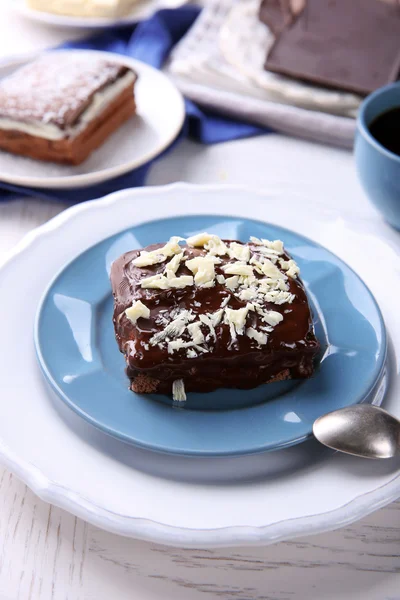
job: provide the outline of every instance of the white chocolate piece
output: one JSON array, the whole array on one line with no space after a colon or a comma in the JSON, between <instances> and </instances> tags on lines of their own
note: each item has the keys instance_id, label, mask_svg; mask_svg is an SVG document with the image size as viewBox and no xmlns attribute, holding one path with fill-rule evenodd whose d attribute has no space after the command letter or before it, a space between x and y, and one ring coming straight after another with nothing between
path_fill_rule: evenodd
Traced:
<instances>
[{"instance_id":1,"label":"white chocolate piece","mask_svg":"<svg viewBox=\"0 0 400 600\"><path fill-rule=\"evenodd\" d=\"M130 321L134 324L136 324L137 320L142 317L145 318L150 318L150 309L139 300L130 307L125 310L125 314Z\"/></svg>"},{"instance_id":2,"label":"white chocolate piece","mask_svg":"<svg viewBox=\"0 0 400 600\"><path fill-rule=\"evenodd\" d=\"M184 381L181 379L174 381L172 387L172 392L173 400L179 402L185 402L186 400L186 394L185 392Z\"/></svg>"},{"instance_id":3,"label":"white chocolate piece","mask_svg":"<svg viewBox=\"0 0 400 600\"><path fill-rule=\"evenodd\" d=\"M212 287L214 284L215 273L214 262L211 258L198 256L185 262L187 267L195 275L194 280L195 284L201 287Z\"/></svg>"}]
</instances>

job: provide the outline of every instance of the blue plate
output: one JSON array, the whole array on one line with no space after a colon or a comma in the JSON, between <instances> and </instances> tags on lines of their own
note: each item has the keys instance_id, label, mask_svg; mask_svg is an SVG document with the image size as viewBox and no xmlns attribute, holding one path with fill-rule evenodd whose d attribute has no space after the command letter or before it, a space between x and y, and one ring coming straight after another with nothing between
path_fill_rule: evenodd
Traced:
<instances>
[{"instance_id":1,"label":"blue plate","mask_svg":"<svg viewBox=\"0 0 400 600\"><path fill-rule=\"evenodd\" d=\"M59 397L78 414L104 432L140 447L160 452L202 456L240 455L278 449L304 441L312 434L312 422L324 413L359 402L372 401L383 375L386 356L386 334L380 310L366 286L350 268L334 255L314 242L295 233L273 225L251 220L227 217L191 216L149 222L124 231L105 240L86 251L64 268L47 289L38 311L35 328L35 343L40 365L46 378ZM299 382L284 382L266 385L247 391L221 389L209 394L190 394L185 410L172 408L159 396L134 394L128 388L124 360L115 343L112 321L113 302L108 275L112 262L123 252L168 239L172 235L189 236L205 230L225 238L247 241L250 236L282 240L299 265L313 308L316 332L322 346L318 369L313 378ZM205 405L219 410L198 410Z\"/></svg>"}]
</instances>

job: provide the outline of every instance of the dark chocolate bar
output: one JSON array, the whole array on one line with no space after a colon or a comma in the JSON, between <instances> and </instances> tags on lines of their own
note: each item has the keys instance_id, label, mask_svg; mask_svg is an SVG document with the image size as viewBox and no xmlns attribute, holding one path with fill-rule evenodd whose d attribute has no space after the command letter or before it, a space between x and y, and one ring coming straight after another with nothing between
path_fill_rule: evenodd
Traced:
<instances>
[{"instance_id":1,"label":"dark chocolate bar","mask_svg":"<svg viewBox=\"0 0 400 600\"><path fill-rule=\"evenodd\" d=\"M266 58L265 68L270 71L320 85L364 95L398 78L400 63L400 4L396 2L388 3L381 0L306 0L304 8L296 15L290 7L288 0L277 5L277 0L263 0L260 10L260 19L276 32L276 39Z\"/></svg>"}]
</instances>

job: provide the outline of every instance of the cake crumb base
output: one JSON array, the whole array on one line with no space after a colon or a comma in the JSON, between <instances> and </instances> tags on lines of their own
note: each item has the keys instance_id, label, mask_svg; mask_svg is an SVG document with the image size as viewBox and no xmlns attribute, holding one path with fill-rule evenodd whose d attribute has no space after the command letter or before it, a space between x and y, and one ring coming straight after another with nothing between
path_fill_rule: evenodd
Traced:
<instances>
[{"instance_id":1,"label":"cake crumb base","mask_svg":"<svg viewBox=\"0 0 400 600\"><path fill-rule=\"evenodd\" d=\"M131 391L141 394L148 393L156 393L158 389L159 384L159 380L148 376L144 374L138 374L131 382Z\"/></svg>"},{"instance_id":2,"label":"cake crumb base","mask_svg":"<svg viewBox=\"0 0 400 600\"><path fill-rule=\"evenodd\" d=\"M276 375L270 379L265 383L273 383L277 382L291 379L291 374L289 369L284 369Z\"/></svg>"},{"instance_id":3,"label":"cake crumb base","mask_svg":"<svg viewBox=\"0 0 400 600\"><path fill-rule=\"evenodd\" d=\"M141 394L162 393L172 393L166 390L160 390L160 380L142 373L140 373L131 380L131 391ZM264 382L260 382L258 385L273 383L292 379L290 369L284 369L266 381ZM251 385L247 387L243 387L242 389L250 389ZM214 390L221 388L215 387Z\"/></svg>"}]
</instances>

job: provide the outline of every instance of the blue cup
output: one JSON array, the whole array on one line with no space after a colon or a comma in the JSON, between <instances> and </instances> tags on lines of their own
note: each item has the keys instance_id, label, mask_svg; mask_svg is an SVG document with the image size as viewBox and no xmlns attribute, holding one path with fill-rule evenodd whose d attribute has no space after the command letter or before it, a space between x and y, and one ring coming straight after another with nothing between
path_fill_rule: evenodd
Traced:
<instances>
[{"instance_id":1,"label":"blue cup","mask_svg":"<svg viewBox=\"0 0 400 600\"><path fill-rule=\"evenodd\" d=\"M363 101L358 114L354 149L357 171L365 192L371 201L383 215L387 222L400 231L400 157L387 149L374 138L370 132L369 128L372 122L380 115L391 109L400 107L400 81L381 88L371 94Z\"/></svg>"}]
</instances>

